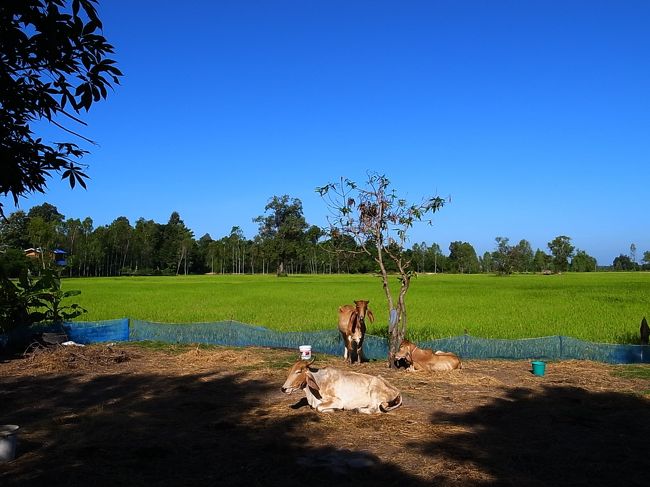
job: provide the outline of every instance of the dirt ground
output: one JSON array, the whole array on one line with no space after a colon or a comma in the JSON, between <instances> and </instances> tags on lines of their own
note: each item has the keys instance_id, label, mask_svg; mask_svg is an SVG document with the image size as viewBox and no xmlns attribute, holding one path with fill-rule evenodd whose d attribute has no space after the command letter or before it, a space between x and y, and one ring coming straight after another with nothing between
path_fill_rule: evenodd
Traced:
<instances>
[{"instance_id":1,"label":"dirt ground","mask_svg":"<svg viewBox=\"0 0 650 487\"><path fill-rule=\"evenodd\" d=\"M351 367L356 371L381 375L403 392L404 406L387 414L365 415L353 412L317 413L306 404L303 392L285 395L279 390L298 352L288 350L178 347L157 349L128 344L65 348L0 362L0 424L20 424L16 460L0 465L0 486L99 486L244 485L329 486L338 484L424 486L575 486L650 485L650 380L621 377L622 367L583 361L549 362L544 378L532 375L528 361L465 361L463 370L430 374L387 369L382 361L346 366L341 358L315 354L317 366Z\"/></svg>"}]
</instances>

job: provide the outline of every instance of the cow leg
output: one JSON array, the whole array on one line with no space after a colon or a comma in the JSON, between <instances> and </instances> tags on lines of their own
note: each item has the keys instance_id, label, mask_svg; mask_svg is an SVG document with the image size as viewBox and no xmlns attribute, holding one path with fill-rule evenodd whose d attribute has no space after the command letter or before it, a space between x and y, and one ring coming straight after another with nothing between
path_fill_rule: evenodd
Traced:
<instances>
[{"instance_id":1,"label":"cow leg","mask_svg":"<svg viewBox=\"0 0 650 487\"><path fill-rule=\"evenodd\" d=\"M326 401L323 401L316 407L317 411L325 413L334 411L338 409L343 409L343 406L338 398L334 398Z\"/></svg>"},{"instance_id":2,"label":"cow leg","mask_svg":"<svg viewBox=\"0 0 650 487\"><path fill-rule=\"evenodd\" d=\"M351 364L355 362L355 358L356 352L355 347L355 343L352 337L348 335L347 339L346 348L347 355L346 358L349 362Z\"/></svg>"},{"instance_id":3,"label":"cow leg","mask_svg":"<svg viewBox=\"0 0 650 487\"><path fill-rule=\"evenodd\" d=\"M374 414L378 412L378 407L374 406L370 407L359 408L356 410L360 413L367 414Z\"/></svg>"},{"instance_id":4,"label":"cow leg","mask_svg":"<svg viewBox=\"0 0 650 487\"><path fill-rule=\"evenodd\" d=\"M349 360L348 359L349 351L348 352L349 347L348 338L343 332L341 332L341 336L343 340L344 344L344 348L343 355L345 361Z\"/></svg>"},{"instance_id":5,"label":"cow leg","mask_svg":"<svg viewBox=\"0 0 650 487\"><path fill-rule=\"evenodd\" d=\"M354 346L354 342L350 342L349 357L349 363L352 364L356 361L356 355Z\"/></svg>"}]
</instances>

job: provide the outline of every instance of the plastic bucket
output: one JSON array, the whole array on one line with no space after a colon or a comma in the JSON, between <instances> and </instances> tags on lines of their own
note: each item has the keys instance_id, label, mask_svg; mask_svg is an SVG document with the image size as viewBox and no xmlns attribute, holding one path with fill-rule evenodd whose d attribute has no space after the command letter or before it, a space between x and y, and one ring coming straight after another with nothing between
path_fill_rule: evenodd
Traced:
<instances>
[{"instance_id":1,"label":"plastic bucket","mask_svg":"<svg viewBox=\"0 0 650 487\"><path fill-rule=\"evenodd\" d=\"M302 361L303 360L310 360L311 358L311 346L309 345L303 345L299 347Z\"/></svg>"},{"instance_id":2,"label":"plastic bucket","mask_svg":"<svg viewBox=\"0 0 650 487\"><path fill-rule=\"evenodd\" d=\"M17 433L20 426L14 425L0 425L0 463L14 460L15 456Z\"/></svg>"},{"instance_id":3,"label":"plastic bucket","mask_svg":"<svg viewBox=\"0 0 650 487\"><path fill-rule=\"evenodd\" d=\"M541 361L533 361L531 362L532 366L532 373L537 376L544 376L545 374L545 366L546 366L545 362Z\"/></svg>"}]
</instances>

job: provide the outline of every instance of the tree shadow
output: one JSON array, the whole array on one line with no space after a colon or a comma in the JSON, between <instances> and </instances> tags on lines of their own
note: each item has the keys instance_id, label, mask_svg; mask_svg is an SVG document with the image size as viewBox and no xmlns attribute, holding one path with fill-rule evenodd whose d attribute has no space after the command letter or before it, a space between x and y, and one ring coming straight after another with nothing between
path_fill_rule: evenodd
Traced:
<instances>
[{"instance_id":1,"label":"tree shadow","mask_svg":"<svg viewBox=\"0 0 650 487\"><path fill-rule=\"evenodd\" d=\"M648 485L647 443L650 431L648 400L631 394L589 392L580 388L548 385L540 392L522 388L497 391L489 403L464 413L432 413L431 422L442 427L424 441L398 443L412 460L408 467L360 449L339 448L340 441L317 437L328 428L329 417L310 412L304 396L288 401L274 381L256 380L244 371L176 375L133 373L96 375L68 373L1 378L0 392L0 422L20 424L17 461L0 465L1 486L101 486L244 485L328 486L344 483L359 487L381 485L548 486ZM366 427L377 432L373 437L392 441L376 419L350 420L350 427ZM434 473L426 482L419 475L418 466ZM364 444L364 429L359 429L359 444Z\"/></svg>"},{"instance_id":2,"label":"tree shadow","mask_svg":"<svg viewBox=\"0 0 650 487\"><path fill-rule=\"evenodd\" d=\"M433 424L452 424L456 427L448 434L422 444L410 444L415 450L433 460L444 458L456 463L473 464L490 479L463 483L467 485L495 486L500 485L527 486L575 486L648 485L650 474L648 459L648 440L650 436L649 401L643 397L627 394L606 392L592 393L577 387L546 386L541 394L522 388L507 391L504 396L466 413L436 413L430 418ZM439 483L446 484L451 478L438 478Z\"/></svg>"},{"instance_id":3,"label":"tree shadow","mask_svg":"<svg viewBox=\"0 0 650 487\"><path fill-rule=\"evenodd\" d=\"M70 374L4 378L0 394L0 419L21 425L16 461L0 465L0 483L3 487L24 486L97 486L244 485L331 486L345 481L360 486L395 484L422 485L421 480L367 452L342 450L334 446L314 447L309 444L310 425L322 420L318 414L298 414L285 404L278 384L255 380L241 373L168 376L161 374L112 374L92 377ZM273 414L273 407L284 407L287 413ZM301 400L294 407L305 407Z\"/></svg>"}]
</instances>

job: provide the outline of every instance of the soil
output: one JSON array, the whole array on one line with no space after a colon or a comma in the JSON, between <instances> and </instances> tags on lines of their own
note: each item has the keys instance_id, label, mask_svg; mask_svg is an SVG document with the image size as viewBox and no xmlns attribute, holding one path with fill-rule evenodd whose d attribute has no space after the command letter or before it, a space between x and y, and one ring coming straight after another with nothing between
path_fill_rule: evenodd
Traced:
<instances>
[{"instance_id":1,"label":"soil","mask_svg":"<svg viewBox=\"0 0 650 487\"><path fill-rule=\"evenodd\" d=\"M0 362L0 423L20 425L15 461L0 464L0 486L105 486L238 485L329 486L338 484L424 486L574 486L649 485L650 379L623 377L623 367L585 361L550 362L543 377L532 375L529 361L466 360L462 370L433 373L388 369L383 361L347 366L342 358L315 354L317 366L334 366L382 376L403 392L404 406L387 414L367 415L349 411L320 414L308 406L302 392L286 396L280 389L293 362L299 357L297 351L250 348L191 347L171 346L160 349L130 344L54 348Z\"/></svg>"}]
</instances>

